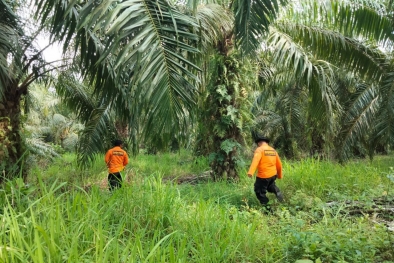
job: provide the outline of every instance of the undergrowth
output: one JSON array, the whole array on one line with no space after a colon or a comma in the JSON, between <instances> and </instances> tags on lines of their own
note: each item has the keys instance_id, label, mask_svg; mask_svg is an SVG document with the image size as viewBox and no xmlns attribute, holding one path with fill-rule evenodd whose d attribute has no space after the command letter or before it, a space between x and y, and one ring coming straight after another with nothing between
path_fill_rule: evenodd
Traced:
<instances>
[{"instance_id":1,"label":"undergrowth","mask_svg":"<svg viewBox=\"0 0 394 263\"><path fill-rule=\"evenodd\" d=\"M0 262L220 262L295 262L302 259L318 262L394 262L394 236L384 223L378 220L379 214L350 214L345 208L349 202L356 202L361 209L377 198L393 199L393 183L389 176L393 157L378 157L371 163L362 160L343 165L309 159L298 162L284 162L284 179L277 181L285 196L285 203L280 204L270 195L274 211L271 215L263 212L253 192L253 180L246 177L246 167L239 173L244 175L239 183L211 182L178 185L173 181L164 181L162 178L204 173L208 168L206 160L193 158L186 153L155 156L140 156L130 160L130 165L126 171L127 182L124 187L112 193L98 183L107 177L100 158L91 170L82 172L75 167L75 158L69 155L44 169L36 168L31 172L27 186L19 180L6 182L0 193L1 210L0 239Z\"/></svg>"}]
</instances>

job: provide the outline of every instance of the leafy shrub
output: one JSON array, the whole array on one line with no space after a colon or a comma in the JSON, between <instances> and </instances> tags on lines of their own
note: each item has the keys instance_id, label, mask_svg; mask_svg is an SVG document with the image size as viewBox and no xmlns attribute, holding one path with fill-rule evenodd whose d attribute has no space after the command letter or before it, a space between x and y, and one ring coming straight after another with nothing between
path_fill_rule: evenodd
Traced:
<instances>
[{"instance_id":1,"label":"leafy shrub","mask_svg":"<svg viewBox=\"0 0 394 263\"><path fill-rule=\"evenodd\" d=\"M66 138L63 140L62 145L65 150L69 152L73 152L77 149L76 148L78 141L78 135L75 133L69 133Z\"/></svg>"}]
</instances>

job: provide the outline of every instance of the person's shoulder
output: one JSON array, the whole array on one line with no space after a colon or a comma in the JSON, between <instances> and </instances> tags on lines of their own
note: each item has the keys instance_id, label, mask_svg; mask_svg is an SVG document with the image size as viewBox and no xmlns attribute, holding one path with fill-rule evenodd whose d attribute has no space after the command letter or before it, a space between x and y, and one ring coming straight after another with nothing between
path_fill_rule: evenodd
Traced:
<instances>
[{"instance_id":1,"label":"person's shoulder","mask_svg":"<svg viewBox=\"0 0 394 263\"><path fill-rule=\"evenodd\" d=\"M270 146L269 146L271 150L275 152L278 157L279 155L275 148Z\"/></svg>"},{"instance_id":2,"label":"person's shoulder","mask_svg":"<svg viewBox=\"0 0 394 263\"><path fill-rule=\"evenodd\" d=\"M275 152L277 155L277 152L275 148L269 145L268 145L267 149L271 150Z\"/></svg>"},{"instance_id":3,"label":"person's shoulder","mask_svg":"<svg viewBox=\"0 0 394 263\"><path fill-rule=\"evenodd\" d=\"M255 149L255 153L259 153L263 152L264 148L263 146L260 146Z\"/></svg>"},{"instance_id":4,"label":"person's shoulder","mask_svg":"<svg viewBox=\"0 0 394 263\"><path fill-rule=\"evenodd\" d=\"M108 153L112 152L113 148L111 148L107 150L107 154Z\"/></svg>"},{"instance_id":5,"label":"person's shoulder","mask_svg":"<svg viewBox=\"0 0 394 263\"><path fill-rule=\"evenodd\" d=\"M269 149L276 151L275 148L269 145L267 145Z\"/></svg>"}]
</instances>

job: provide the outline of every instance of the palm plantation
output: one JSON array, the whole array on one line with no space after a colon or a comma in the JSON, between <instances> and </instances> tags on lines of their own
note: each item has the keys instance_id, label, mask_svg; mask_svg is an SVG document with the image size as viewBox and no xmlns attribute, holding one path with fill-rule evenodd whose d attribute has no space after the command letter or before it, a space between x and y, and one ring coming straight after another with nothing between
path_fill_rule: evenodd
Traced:
<instances>
[{"instance_id":1,"label":"palm plantation","mask_svg":"<svg viewBox=\"0 0 394 263\"><path fill-rule=\"evenodd\" d=\"M383 3L327 1L323 4L314 1L298 2L265 1L251 2L243 1L210 3L190 1L183 6L161 1L155 3L140 1L106 1L100 4L89 2L37 1L37 19L51 35L52 41L62 41L65 52L76 60L65 65L57 80L57 92L63 96L66 104L75 110L85 127L79 143L80 164L88 164L96 153L103 152L110 140L121 135L128 139L130 149L137 153L141 144L151 145L157 150L169 150L171 142L183 147L196 140L198 153L211 156L214 178L238 179L236 167L242 161L238 156L242 147L249 143L252 134L265 133L273 138L278 147L289 157L297 157L301 152L335 157L343 161L357 153L373 156L374 150L372 146L387 150L393 138L390 101L392 97L390 57L382 48L391 46L391 21ZM2 105L13 105L3 109L2 154L13 164L20 162L25 153L19 133L21 100L32 82L43 77L48 73L38 51L29 57L25 53L34 46L28 41L20 51L14 47L23 40L20 22L8 4L2 21L4 36L8 34L13 38L2 38ZM14 62L7 60L10 54Z\"/></svg>"},{"instance_id":2,"label":"palm plantation","mask_svg":"<svg viewBox=\"0 0 394 263\"><path fill-rule=\"evenodd\" d=\"M12 11L18 6L11 6L5 1L1 1L2 18L0 24L2 30L1 41L1 75L0 94L1 98L0 102L0 126L2 127L0 135L1 140L0 145L1 149L0 154L2 160L0 166L3 172L3 177L11 177L17 175L21 175L25 176L27 172L23 168L26 155L26 151L21 132L21 114L22 102L28 93L29 86L36 81L49 81L48 73L56 69L53 65L54 62L47 62L42 58L42 53L45 48L40 50L35 47L36 36L43 30L43 26L33 29L29 28L28 23L22 22L18 16Z\"/></svg>"},{"instance_id":3,"label":"palm plantation","mask_svg":"<svg viewBox=\"0 0 394 263\"><path fill-rule=\"evenodd\" d=\"M287 15L296 19L292 24L286 19L277 22L277 26L269 39L268 46L274 46L274 52L267 57L279 63L279 68L270 69L271 88L284 87L277 98L272 97L272 91L265 90L260 99L266 106L257 110L262 113L260 119L266 128L282 136L279 141L285 147L298 147L313 154L322 154L325 147L327 154L333 154L340 160L344 160L353 154L372 155L376 147L384 144L384 148L388 148L393 134L389 131L392 124L390 114L381 114L391 110L391 102L381 100L390 100L390 96L382 95L382 90L386 94L390 94L386 78L390 78L389 56L381 51L378 45L391 45L391 27L389 17L379 16L383 6L373 2L361 7L353 14L346 11L352 6L333 1L314 9L313 0L311 3L305 2L303 8L309 15L304 14L298 9L290 9ZM296 75L285 78L283 72L293 69ZM371 120L378 120L380 127L385 129L379 131L374 128L375 122ZM351 31L345 24L348 20L354 23ZM294 149L286 149L290 157L294 154ZM271 111L275 106L274 114L263 114ZM366 16L370 23L364 24ZM275 101L267 102L270 98ZM280 103L281 99L287 103ZM325 16L327 20L320 19ZM301 129L301 133L296 131Z\"/></svg>"},{"instance_id":4,"label":"palm plantation","mask_svg":"<svg viewBox=\"0 0 394 263\"><path fill-rule=\"evenodd\" d=\"M392 59L393 33L392 1L377 0L314 0L154 1L138 0L116 1L76 1L54 0L14 1L0 0L0 233L0 262L170 262L281 262L286 263L359 262L394 263L393 183L394 176L392 148L394 136L393 66ZM254 149L254 135L267 135L282 159L284 177L276 182L284 194L284 202L279 202L269 193L271 212L267 212L256 197L253 181L245 175ZM124 185L112 193L108 189L108 172L102 158L114 139L122 139L131 160L122 171ZM37 40L41 34L51 37L49 42L63 45L61 61L49 62L44 59L44 49L37 48Z\"/></svg>"}]
</instances>

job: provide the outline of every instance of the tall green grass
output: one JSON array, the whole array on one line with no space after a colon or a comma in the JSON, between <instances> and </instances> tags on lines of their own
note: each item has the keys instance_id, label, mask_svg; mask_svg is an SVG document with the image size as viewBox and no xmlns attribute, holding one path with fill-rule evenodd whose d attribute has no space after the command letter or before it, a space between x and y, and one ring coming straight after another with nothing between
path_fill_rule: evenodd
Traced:
<instances>
[{"instance_id":1,"label":"tall green grass","mask_svg":"<svg viewBox=\"0 0 394 263\"><path fill-rule=\"evenodd\" d=\"M53 172L59 163L44 170L37 169L31 176L33 192L14 182L9 182L8 190L4 188L0 193L3 210L0 216L0 262L205 262L294 262L300 259L310 259L316 262L394 262L393 233L367 215L361 216L351 216L343 213L340 206L332 207L325 205L325 201L341 201L356 198L365 200L381 196L384 191L389 195L394 195L388 187L390 182L385 175L389 170L389 163L370 163L366 162L352 163L344 166L313 160L305 160L294 163L284 162L285 178L277 182L287 197L285 204L279 204L270 196L275 211L272 215L263 213L253 193L253 180L243 176L239 183L211 182L194 185L177 185L169 181L163 182L163 177L171 176L169 164L184 166L173 154L168 156L152 171L145 172L138 160L134 160L133 168L126 170L131 179L130 183L112 193L93 185L87 192L78 186L78 180L66 180L73 170L59 169ZM203 171L202 166L195 171L172 167L179 177ZM92 182L96 172L88 179L85 173L79 177L81 187L87 181ZM153 157L143 156L141 162Z\"/></svg>"},{"instance_id":2,"label":"tall green grass","mask_svg":"<svg viewBox=\"0 0 394 263\"><path fill-rule=\"evenodd\" d=\"M130 162L127 169L133 169L133 172L142 174L149 175L157 173L162 175L164 177L170 177L175 178L180 176L191 175L196 175L200 174L209 169L209 164L207 159L203 157L196 157L191 155L189 151L183 150L178 151L180 152L173 153L169 153L153 155L139 155L135 157L130 157Z\"/></svg>"},{"instance_id":3,"label":"tall green grass","mask_svg":"<svg viewBox=\"0 0 394 263\"><path fill-rule=\"evenodd\" d=\"M282 183L284 189L290 195L298 190L300 190L311 196L318 197L326 201L335 200L352 199L356 200L366 198L383 196L389 194L394 195L393 184L387 176L390 172L390 164L387 160L393 161L394 157L378 157L371 163L366 160L360 160L351 162L345 165L326 161L320 161L313 159L307 159L296 162L286 162L284 165L284 179Z\"/></svg>"}]
</instances>

